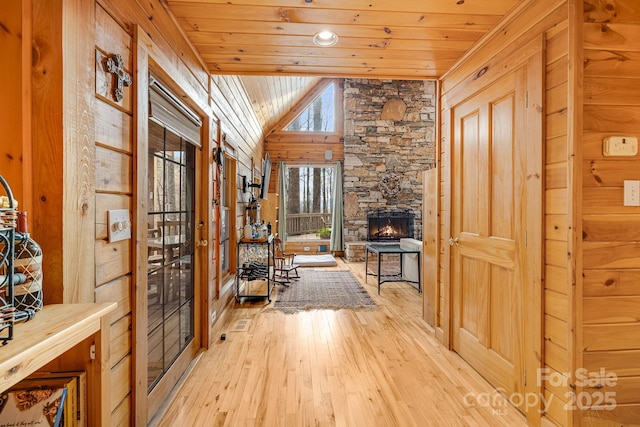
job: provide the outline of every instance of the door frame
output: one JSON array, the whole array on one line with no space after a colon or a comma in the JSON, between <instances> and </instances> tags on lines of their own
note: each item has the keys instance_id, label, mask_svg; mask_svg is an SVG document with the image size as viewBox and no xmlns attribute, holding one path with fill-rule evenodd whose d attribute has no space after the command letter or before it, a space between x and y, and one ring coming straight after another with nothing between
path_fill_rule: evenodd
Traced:
<instances>
[{"instance_id":1,"label":"door frame","mask_svg":"<svg viewBox=\"0 0 640 427\"><path fill-rule=\"evenodd\" d=\"M137 24L134 28L133 67L135 71L133 84L135 94L133 120L134 166L133 177L134 181L133 226L137 243L132 259L135 263L131 300L132 308L132 360L130 376L132 380L131 420L134 425L147 425L150 420L161 413L163 401L150 402L150 396L161 388L168 390L167 396L171 396L173 387L188 370L189 365L193 364L199 352L208 345L210 325L208 311L210 302L207 281L209 276L208 245L194 244L193 257L194 302L193 307L193 339L174 363L174 367L183 366L183 370L178 372L172 367L149 395L147 391L147 222L148 160L149 72L153 71L173 91L185 100L193 100L192 91L172 79L167 70L172 70L176 75L180 72L163 57L156 57L157 46ZM204 178L209 174L212 119L197 106L196 101L186 103L202 120L200 148L196 147L195 159L194 218L194 242L209 239L213 214L208 203L211 187Z\"/></svg>"},{"instance_id":2,"label":"door frame","mask_svg":"<svg viewBox=\"0 0 640 427\"><path fill-rule=\"evenodd\" d=\"M537 215L527 215L526 222L527 247L523 249L522 288L523 314L523 349L522 354L524 371L523 388L525 396L535 396L538 404L524 408L527 421L535 425L540 424L543 386L538 374L543 367L543 309L542 305L543 291L543 236L544 206L543 191L544 179L543 168L544 150L544 79L545 39L543 34L523 45L516 55L509 57L498 55L447 93L441 97L445 112L443 116L443 130L450 137L444 147L447 173L443 174L445 195L444 208L447 213L443 218L444 232L441 240L444 268L445 295L446 300L443 309L443 342L452 350L453 334L453 299L454 287L452 277L453 253L446 242L452 234L453 215L452 206L452 195L454 174L453 163L454 108L502 77L522 67L527 67L527 106L524 114L528 130L522 135L525 139L527 162L525 175L527 180L524 203L528 212L536 211Z\"/></svg>"}]
</instances>

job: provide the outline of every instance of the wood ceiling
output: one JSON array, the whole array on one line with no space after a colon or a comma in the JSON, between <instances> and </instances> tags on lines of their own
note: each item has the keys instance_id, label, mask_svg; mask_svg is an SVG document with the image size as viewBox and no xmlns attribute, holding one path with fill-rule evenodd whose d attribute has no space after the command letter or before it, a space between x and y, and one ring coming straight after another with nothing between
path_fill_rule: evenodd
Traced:
<instances>
[{"instance_id":1,"label":"wood ceiling","mask_svg":"<svg viewBox=\"0 0 640 427\"><path fill-rule=\"evenodd\" d=\"M526 0L255 0L165 0L168 8L205 61L212 74L254 75L292 75L412 79L437 78L447 71L477 40L496 26L505 15ZM340 36L337 45L330 47L317 47L312 43L313 34L328 29Z\"/></svg>"},{"instance_id":2,"label":"wood ceiling","mask_svg":"<svg viewBox=\"0 0 640 427\"><path fill-rule=\"evenodd\" d=\"M320 77L300 76L268 76L244 75L239 77L242 84L252 105L252 107L263 130L267 131L273 127L279 119L283 116L304 97L305 94L321 79Z\"/></svg>"}]
</instances>

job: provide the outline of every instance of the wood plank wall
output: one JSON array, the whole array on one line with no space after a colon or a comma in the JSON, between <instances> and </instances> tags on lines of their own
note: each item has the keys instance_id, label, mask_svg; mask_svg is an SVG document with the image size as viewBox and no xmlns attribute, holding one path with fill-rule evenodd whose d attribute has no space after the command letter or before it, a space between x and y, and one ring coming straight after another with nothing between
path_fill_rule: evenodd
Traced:
<instances>
[{"instance_id":1,"label":"wood plank wall","mask_svg":"<svg viewBox=\"0 0 640 427\"><path fill-rule=\"evenodd\" d=\"M451 208L452 168L451 164L452 158L451 150L453 146L451 122L451 109L443 106L440 102L440 132L437 164L440 169L439 178L439 221L440 227L439 234L440 240L438 244L438 285L436 306L434 310L436 314L435 325L436 337L448 347L450 344L450 308L449 277L451 252L448 240L451 236ZM441 84L438 88L441 92Z\"/></svg>"},{"instance_id":2,"label":"wood plank wall","mask_svg":"<svg viewBox=\"0 0 640 427\"><path fill-rule=\"evenodd\" d=\"M95 102L94 106L95 128L95 211L95 302L114 301L118 303L117 311L111 314L111 357L109 361L111 372L111 409L113 425L128 419L131 411L133 362L132 349L132 318L134 309L131 303L133 276L132 254L134 239L113 243L108 242L108 209L125 209L133 213L133 198L134 184L133 157L135 150L133 139L133 93L131 87L124 87L124 97L118 102L113 97L113 76L107 72L104 65L107 58L116 53L122 55L125 71L132 75L134 69L133 65L132 38L102 7L96 5L95 30Z\"/></svg>"},{"instance_id":3,"label":"wood plank wall","mask_svg":"<svg viewBox=\"0 0 640 427\"><path fill-rule=\"evenodd\" d=\"M438 261L439 218L438 189L440 182L439 171L436 167L422 172L423 192L422 190L423 204L423 210L422 251L421 255L422 271L423 304L422 317L430 326L436 328L440 301L438 274L439 270ZM439 328L439 332L442 333L442 328Z\"/></svg>"},{"instance_id":4,"label":"wood plank wall","mask_svg":"<svg viewBox=\"0 0 640 427\"><path fill-rule=\"evenodd\" d=\"M26 171L30 168L29 131L30 121L30 102L22 96L23 91L30 92L30 68L23 63L24 36L29 37L29 31L25 34L23 2L19 0L8 0L0 2L0 21L3 31L0 41L4 57L12 66L0 67L0 92L2 96L0 100L0 130L2 128L0 160L0 175L6 180L19 203L19 210L31 211L31 205L30 194L26 193L30 186L23 183L28 175ZM5 195L4 189L0 188L0 195ZM25 12L30 13L30 7Z\"/></svg>"},{"instance_id":5,"label":"wood plank wall","mask_svg":"<svg viewBox=\"0 0 640 427\"><path fill-rule=\"evenodd\" d=\"M543 245L546 256L544 264L545 285L543 298L544 312L543 326L545 367L558 374L570 371L572 365L571 326L572 310L569 298L571 272L568 267L569 223L568 214L572 196L567 188L569 172L568 165L569 151L567 107L568 63L568 20L567 1L531 2L524 10L501 25L498 31L481 43L474 52L442 79L442 95L443 99L461 83L500 55L516 52L536 37L544 35L546 41L545 86L546 98L544 110L546 123L544 204L545 208ZM449 108L444 101L441 105L440 174L440 213L441 221L439 275L439 304L436 321L437 334L447 344L450 319L448 270L450 254L448 240L451 235L449 222L451 181L451 153L452 141ZM543 424L571 425L570 412L563 410L565 395L570 390L568 386L554 387L545 382L544 389L545 397L552 402L542 419Z\"/></svg>"},{"instance_id":6,"label":"wood plank wall","mask_svg":"<svg viewBox=\"0 0 640 427\"><path fill-rule=\"evenodd\" d=\"M32 43L31 94L30 110L32 125L30 132L31 142L30 146L33 169L29 171L31 177L22 184L31 186L30 192L33 196L30 217L30 230L43 249L43 291L45 304L54 303L86 302L93 300L92 287L80 288L77 283L93 281L93 239L78 240L80 235L91 236L93 224L93 204L87 204L86 196L93 193L94 181L92 173L93 141L91 122L78 126L82 119L91 117L82 113L90 109L93 80L80 72L78 79L78 90L87 90L85 95L63 100L64 89L71 83L69 79L78 69L78 56L86 52L86 45L82 43L92 38L93 26L85 26L81 28L88 38L72 40L69 33L79 30L72 22L79 10L72 0L48 1L32 0L31 16L23 21L25 26L31 26ZM74 186L65 192L61 184L68 175ZM87 254L87 263L77 263L80 253ZM71 30L62 37L59 29L68 24ZM63 73L62 58L69 64L69 73ZM65 168L65 161L86 167ZM70 13L62 15L62 5L65 1ZM67 288L63 285L64 279L70 277L74 278ZM62 48L65 42L69 43L68 49ZM62 122L69 119L68 127ZM67 231L68 239L62 239ZM75 174L82 171L82 176Z\"/></svg>"},{"instance_id":7,"label":"wood plank wall","mask_svg":"<svg viewBox=\"0 0 640 427\"><path fill-rule=\"evenodd\" d=\"M558 383L545 381L544 397L548 405L544 420L561 425L572 425L572 412L564 410L570 391L568 373L572 371L575 363L572 331L574 314L572 294L572 279L574 272L571 262L572 245L571 236L575 225L572 218L571 188L572 170L570 165L571 153L569 94L570 79L569 68L570 61L569 54L569 20L565 19L546 33L545 120L545 212L544 236L545 242L543 308L544 306L544 367L550 377L563 379Z\"/></svg>"},{"instance_id":8,"label":"wood plank wall","mask_svg":"<svg viewBox=\"0 0 640 427\"><path fill-rule=\"evenodd\" d=\"M220 119L221 129L224 139L232 146L237 148L236 179L236 213L235 222L237 239L239 239L245 222L245 208L249 200L250 192L243 193L241 189L242 176L246 176L250 180L254 175L253 170L257 167L262 174L261 161L264 157L264 148L262 142L264 133L259 124L248 97L238 76L213 75L210 79L210 106L214 115ZM216 312L219 317L232 296L233 291L229 276L219 277L220 298L214 301L210 309L211 313Z\"/></svg>"},{"instance_id":9,"label":"wood plank wall","mask_svg":"<svg viewBox=\"0 0 640 427\"><path fill-rule=\"evenodd\" d=\"M583 152L583 280L581 306L581 354L583 366L590 372L599 372L601 368L618 376L617 387L585 387L584 392L591 394L596 392L614 392L617 405L613 411L585 411L582 415L583 425L614 425L638 423L640 416L640 207L623 207L623 181L640 179L637 157L604 157L602 153L602 138L613 135L640 137L640 46L637 41L640 30L640 5L637 0L597 1L584 0L584 128L582 148Z\"/></svg>"}]
</instances>

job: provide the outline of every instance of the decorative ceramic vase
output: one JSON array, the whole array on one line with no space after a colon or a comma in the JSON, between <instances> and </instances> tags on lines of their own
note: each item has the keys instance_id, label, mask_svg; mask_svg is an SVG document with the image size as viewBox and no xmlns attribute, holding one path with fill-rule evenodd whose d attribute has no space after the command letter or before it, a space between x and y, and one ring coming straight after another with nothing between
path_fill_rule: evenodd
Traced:
<instances>
[{"instance_id":1,"label":"decorative ceramic vase","mask_svg":"<svg viewBox=\"0 0 640 427\"><path fill-rule=\"evenodd\" d=\"M19 279L13 284L14 290L14 305L17 311L39 311L42 307L43 303L42 284L42 251L40 245L34 240L31 237L28 230L27 213L19 210L15 236L14 263L14 271Z\"/></svg>"}]
</instances>

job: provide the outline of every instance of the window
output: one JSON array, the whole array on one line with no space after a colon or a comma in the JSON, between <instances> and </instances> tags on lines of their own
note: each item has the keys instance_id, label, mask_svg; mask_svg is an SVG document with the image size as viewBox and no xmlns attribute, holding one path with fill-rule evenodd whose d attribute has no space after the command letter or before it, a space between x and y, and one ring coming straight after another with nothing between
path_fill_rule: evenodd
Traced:
<instances>
[{"instance_id":1,"label":"window","mask_svg":"<svg viewBox=\"0 0 640 427\"><path fill-rule=\"evenodd\" d=\"M235 199L234 195L236 170L235 160L225 156L223 159L223 167L221 177L221 192L220 196L221 202L220 210L221 220L220 257L221 270L222 276L229 271L232 264L232 253L233 245L232 236L234 228L235 208Z\"/></svg>"},{"instance_id":2,"label":"window","mask_svg":"<svg viewBox=\"0 0 640 427\"><path fill-rule=\"evenodd\" d=\"M335 132L336 128L335 119L335 84L329 84L326 89L299 114L284 130L288 131L321 132Z\"/></svg>"},{"instance_id":3,"label":"window","mask_svg":"<svg viewBox=\"0 0 640 427\"><path fill-rule=\"evenodd\" d=\"M297 239L329 239L331 224L331 214L333 205L332 190L334 178L334 167L308 167L288 166L286 173L286 220L287 236L288 240Z\"/></svg>"}]
</instances>

